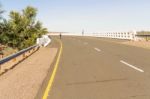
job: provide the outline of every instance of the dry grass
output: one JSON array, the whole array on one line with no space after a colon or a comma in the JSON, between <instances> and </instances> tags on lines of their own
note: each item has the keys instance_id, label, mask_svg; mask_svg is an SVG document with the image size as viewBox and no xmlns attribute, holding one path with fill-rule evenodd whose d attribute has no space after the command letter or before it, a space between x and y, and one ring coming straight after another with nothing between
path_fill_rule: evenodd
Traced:
<instances>
[{"instance_id":1,"label":"dry grass","mask_svg":"<svg viewBox=\"0 0 150 99\"><path fill-rule=\"evenodd\" d=\"M4 52L4 55L5 57L17 52L19 50L15 49L11 48L12 47L8 47L6 48L5 48L3 52Z\"/></svg>"}]
</instances>

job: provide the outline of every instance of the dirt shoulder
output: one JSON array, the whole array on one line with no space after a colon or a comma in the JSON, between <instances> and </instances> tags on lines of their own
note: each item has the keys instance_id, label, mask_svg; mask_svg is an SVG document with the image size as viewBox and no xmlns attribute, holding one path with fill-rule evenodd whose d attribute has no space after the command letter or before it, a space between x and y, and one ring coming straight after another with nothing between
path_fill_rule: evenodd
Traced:
<instances>
[{"instance_id":1,"label":"dirt shoulder","mask_svg":"<svg viewBox=\"0 0 150 99\"><path fill-rule=\"evenodd\" d=\"M19 64L14 68L6 73L4 75L0 76L0 95L1 99L34 99L43 82L43 81L47 75L48 71L56 56L58 49L58 48L47 47L45 48L41 48L36 52L25 60Z\"/></svg>"},{"instance_id":2,"label":"dirt shoulder","mask_svg":"<svg viewBox=\"0 0 150 99\"><path fill-rule=\"evenodd\" d=\"M150 49L150 42L144 41L127 41L125 42L119 42L122 44L133 46L139 47L143 48Z\"/></svg>"}]
</instances>

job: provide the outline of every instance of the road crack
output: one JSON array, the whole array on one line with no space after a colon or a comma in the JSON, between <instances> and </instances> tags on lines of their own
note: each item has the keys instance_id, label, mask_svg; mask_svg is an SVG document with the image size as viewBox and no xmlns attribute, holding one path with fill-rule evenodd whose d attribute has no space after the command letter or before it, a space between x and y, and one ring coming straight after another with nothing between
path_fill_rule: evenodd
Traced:
<instances>
[{"instance_id":1,"label":"road crack","mask_svg":"<svg viewBox=\"0 0 150 99\"><path fill-rule=\"evenodd\" d=\"M123 81L128 79L123 78L121 79L113 79L105 80L101 80L89 81L81 82L77 82L67 83L68 86L77 85L82 85L89 84L102 83L114 82L119 81Z\"/></svg>"}]
</instances>

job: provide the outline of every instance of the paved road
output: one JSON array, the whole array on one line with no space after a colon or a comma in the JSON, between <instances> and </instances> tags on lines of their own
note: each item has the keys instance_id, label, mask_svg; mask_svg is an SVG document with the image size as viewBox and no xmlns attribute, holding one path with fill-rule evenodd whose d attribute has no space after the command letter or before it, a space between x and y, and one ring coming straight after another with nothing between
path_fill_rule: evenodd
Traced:
<instances>
[{"instance_id":1,"label":"paved road","mask_svg":"<svg viewBox=\"0 0 150 99\"><path fill-rule=\"evenodd\" d=\"M63 51L58 70L51 90L49 93L48 99L150 99L150 50L130 46L122 45L110 40L103 40L103 39L84 37L86 38L78 37L63 37L62 41L63 43Z\"/></svg>"}]
</instances>

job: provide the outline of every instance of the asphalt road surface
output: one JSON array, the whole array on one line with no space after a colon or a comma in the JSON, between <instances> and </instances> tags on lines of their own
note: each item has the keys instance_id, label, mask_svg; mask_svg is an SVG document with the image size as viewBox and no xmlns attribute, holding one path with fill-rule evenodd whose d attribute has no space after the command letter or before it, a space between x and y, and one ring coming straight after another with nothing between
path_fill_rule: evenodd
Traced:
<instances>
[{"instance_id":1,"label":"asphalt road surface","mask_svg":"<svg viewBox=\"0 0 150 99\"><path fill-rule=\"evenodd\" d=\"M48 99L150 99L150 50L145 49L141 48L124 45L119 44L114 42L114 40L106 40L97 38L83 37L62 37L63 49L62 55L61 57L59 66L51 89L49 93Z\"/></svg>"}]
</instances>

